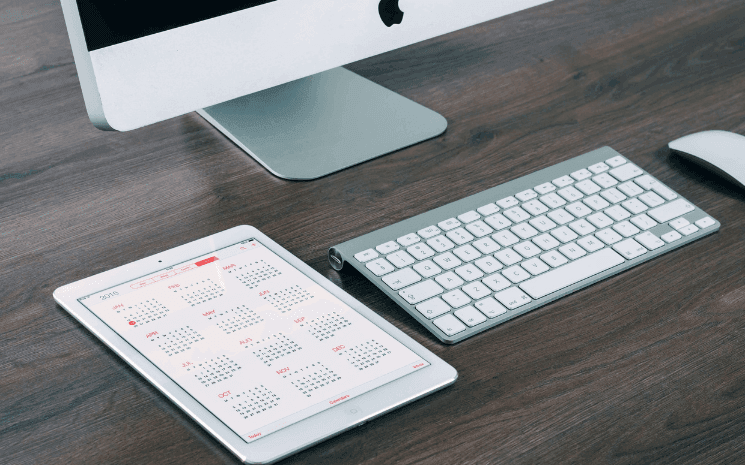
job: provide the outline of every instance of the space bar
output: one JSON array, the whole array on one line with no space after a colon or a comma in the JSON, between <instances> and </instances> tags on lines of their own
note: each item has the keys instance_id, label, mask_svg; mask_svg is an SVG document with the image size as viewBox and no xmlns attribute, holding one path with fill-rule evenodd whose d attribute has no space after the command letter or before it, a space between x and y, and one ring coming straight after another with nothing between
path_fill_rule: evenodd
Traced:
<instances>
[{"instance_id":1,"label":"space bar","mask_svg":"<svg viewBox=\"0 0 745 465\"><path fill-rule=\"evenodd\" d=\"M606 248L553 270L521 283L519 286L533 298L536 299L543 297L580 281L594 275L607 270L624 262L624 258L610 248Z\"/></svg>"}]
</instances>

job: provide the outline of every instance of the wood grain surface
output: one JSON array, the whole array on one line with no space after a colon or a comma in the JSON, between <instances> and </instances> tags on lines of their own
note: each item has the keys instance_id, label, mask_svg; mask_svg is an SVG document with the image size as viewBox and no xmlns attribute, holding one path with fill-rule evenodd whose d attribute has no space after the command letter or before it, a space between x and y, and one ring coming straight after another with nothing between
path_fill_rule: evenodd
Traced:
<instances>
[{"instance_id":1,"label":"wood grain surface","mask_svg":"<svg viewBox=\"0 0 745 465\"><path fill-rule=\"evenodd\" d=\"M287 459L284 463L352 464L609 463L745 463L745 191L668 153L666 142L696 131L716 129L745 133L745 4L740 0L561 0L349 65L350 69L446 116L449 126L443 136L309 183L276 179L194 113L127 133L99 132L88 120L58 0L0 0L0 463L235 463L232 455L65 312L51 297L56 287L237 225L252 224L452 365L461 376L453 386ZM327 247L605 145L615 148L721 221L721 231L453 346L444 346L351 268L337 273L326 262Z\"/></svg>"}]
</instances>

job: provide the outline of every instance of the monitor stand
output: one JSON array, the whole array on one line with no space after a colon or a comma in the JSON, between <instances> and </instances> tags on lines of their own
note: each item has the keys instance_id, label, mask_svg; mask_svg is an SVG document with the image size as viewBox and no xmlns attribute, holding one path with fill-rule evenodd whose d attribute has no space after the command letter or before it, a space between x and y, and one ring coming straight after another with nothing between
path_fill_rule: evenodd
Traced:
<instances>
[{"instance_id":1,"label":"monitor stand","mask_svg":"<svg viewBox=\"0 0 745 465\"><path fill-rule=\"evenodd\" d=\"M281 178L295 180L315 179L436 136L446 131L447 122L441 115L372 82L352 72L340 67L216 105L197 111L202 116L272 173Z\"/></svg>"}]
</instances>

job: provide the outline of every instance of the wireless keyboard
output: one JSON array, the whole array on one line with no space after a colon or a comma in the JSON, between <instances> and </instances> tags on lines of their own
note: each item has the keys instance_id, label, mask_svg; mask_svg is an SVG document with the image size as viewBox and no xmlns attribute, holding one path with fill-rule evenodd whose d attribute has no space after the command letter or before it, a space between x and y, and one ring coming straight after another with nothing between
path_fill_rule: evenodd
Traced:
<instances>
[{"instance_id":1,"label":"wireless keyboard","mask_svg":"<svg viewBox=\"0 0 745 465\"><path fill-rule=\"evenodd\" d=\"M371 281L443 342L455 343L718 230L720 223L609 147L599 149L342 243L329 249L329 263L338 271L348 262Z\"/></svg>"}]
</instances>

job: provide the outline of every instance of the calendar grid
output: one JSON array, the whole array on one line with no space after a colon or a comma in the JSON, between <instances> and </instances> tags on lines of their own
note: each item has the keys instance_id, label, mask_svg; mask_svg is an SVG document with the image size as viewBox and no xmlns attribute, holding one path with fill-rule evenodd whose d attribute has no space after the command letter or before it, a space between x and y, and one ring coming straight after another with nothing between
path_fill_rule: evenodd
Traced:
<instances>
[{"instance_id":1,"label":"calendar grid","mask_svg":"<svg viewBox=\"0 0 745 465\"><path fill-rule=\"evenodd\" d=\"M282 333L278 333L258 341L248 343L244 347L252 349L252 353L267 366L271 366L277 360L285 356L296 352L302 350L302 347Z\"/></svg>"},{"instance_id":2,"label":"calendar grid","mask_svg":"<svg viewBox=\"0 0 745 465\"><path fill-rule=\"evenodd\" d=\"M316 362L299 369L290 371L282 377L289 380L291 385L307 397L311 397L313 392L338 381L342 378L332 370L326 367L320 362Z\"/></svg>"}]
</instances>

